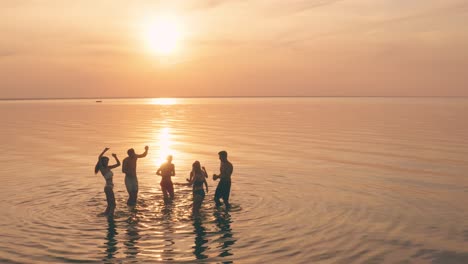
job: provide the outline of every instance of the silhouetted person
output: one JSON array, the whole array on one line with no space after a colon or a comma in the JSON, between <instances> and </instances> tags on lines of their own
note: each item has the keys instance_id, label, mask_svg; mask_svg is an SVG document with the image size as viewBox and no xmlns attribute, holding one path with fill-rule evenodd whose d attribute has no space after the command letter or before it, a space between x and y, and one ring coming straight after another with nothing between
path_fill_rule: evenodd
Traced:
<instances>
[{"instance_id":1,"label":"silhouetted person","mask_svg":"<svg viewBox=\"0 0 468 264\"><path fill-rule=\"evenodd\" d=\"M187 179L188 182L193 185L193 214L198 214L205 196L205 192L203 188L204 184L206 188L206 192L208 192L208 185L206 181L207 175L207 173L204 167L202 168L199 161L195 161L192 166L192 170L190 174L190 179Z\"/></svg>"},{"instance_id":2,"label":"silhouetted person","mask_svg":"<svg viewBox=\"0 0 468 264\"><path fill-rule=\"evenodd\" d=\"M145 152L142 154L136 154L133 148L127 151L128 157L123 160L122 172L125 173L125 182L126 188L129 194L129 198L126 205L136 205L137 201L138 189L138 181L136 173L136 167L138 158L142 158L147 156L148 150L148 146L145 146Z\"/></svg>"},{"instance_id":3,"label":"silhouetted person","mask_svg":"<svg viewBox=\"0 0 468 264\"><path fill-rule=\"evenodd\" d=\"M233 166L227 159L227 151L220 151L218 154L221 162L220 169L220 175L213 174L213 180L221 179L217 186L214 198L216 206L221 206L220 198L222 198L226 208L230 208L229 200L231 185L231 177L233 170Z\"/></svg>"},{"instance_id":4,"label":"silhouetted person","mask_svg":"<svg viewBox=\"0 0 468 264\"><path fill-rule=\"evenodd\" d=\"M107 203L107 207L104 214L109 216L113 216L116 204L115 202L115 198L113 190L113 172L110 170L120 166L121 164L116 154L112 154L112 155L116 161L116 164L109 166L109 158L103 155L110 149L106 147L99 156L97 163L95 167L95 175L100 171L106 181L106 186L105 184L104 190L106 197Z\"/></svg>"},{"instance_id":5,"label":"silhouetted person","mask_svg":"<svg viewBox=\"0 0 468 264\"><path fill-rule=\"evenodd\" d=\"M170 163L172 162L172 157L170 154L167 158L167 162L162 164L158 170L157 170L156 174L162 176L162 178L160 184L164 197L164 199L168 199L168 195L172 200L174 197L174 189L173 184L171 178L173 176L175 176L175 168L174 164Z\"/></svg>"}]
</instances>

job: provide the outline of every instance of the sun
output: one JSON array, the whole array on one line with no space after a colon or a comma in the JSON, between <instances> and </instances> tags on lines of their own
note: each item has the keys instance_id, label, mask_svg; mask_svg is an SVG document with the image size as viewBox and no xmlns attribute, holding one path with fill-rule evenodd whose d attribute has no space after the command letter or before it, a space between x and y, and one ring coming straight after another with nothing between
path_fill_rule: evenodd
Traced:
<instances>
[{"instance_id":1,"label":"sun","mask_svg":"<svg viewBox=\"0 0 468 264\"><path fill-rule=\"evenodd\" d=\"M146 29L144 32L144 36L147 47L151 52L157 55L163 56L167 56L175 53L180 47L180 43L182 39L182 31L181 24L177 18L173 16L159 16L145 24Z\"/></svg>"}]
</instances>

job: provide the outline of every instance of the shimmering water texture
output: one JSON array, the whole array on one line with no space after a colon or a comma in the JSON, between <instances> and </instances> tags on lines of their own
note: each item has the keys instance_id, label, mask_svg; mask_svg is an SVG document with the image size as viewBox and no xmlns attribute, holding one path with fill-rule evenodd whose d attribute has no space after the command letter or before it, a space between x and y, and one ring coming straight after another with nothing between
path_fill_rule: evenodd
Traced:
<instances>
[{"instance_id":1,"label":"shimmering water texture","mask_svg":"<svg viewBox=\"0 0 468 264\"><path fill-rule=\"evenodd\" d=\"M461 98L217 98L213 99L173 99L104 100L100 103L90 100L0 101L0 140L2 148L0 155L0 231L0 263L195 263L468 263L468 99ZM133 208L126 205L127 194L120 168L114 169L114 188L117 204L114 220L99 216L105 209L104 178L93 171L99 152L107 146L123 160L129 147L142 154L145 144L150 147L148 156L137 161L140 190L138 205ZM184 184L194 161L198 159L211 175L220 171L217 152L226 149L235 168L232 177L231 210L214 208L213 195L217 183L208 178L209 190L198 217L191 216L192 188ZM164 204L156 170L169 153L173 155L175 167L175 200Z\"/></svg>"}]
</instances>

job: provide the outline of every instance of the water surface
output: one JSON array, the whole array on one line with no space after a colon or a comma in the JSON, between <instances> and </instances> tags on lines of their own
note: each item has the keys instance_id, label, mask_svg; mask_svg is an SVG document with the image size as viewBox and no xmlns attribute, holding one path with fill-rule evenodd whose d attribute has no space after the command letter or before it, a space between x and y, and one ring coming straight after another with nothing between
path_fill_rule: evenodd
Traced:
<instances>
[{"instance_id":1,"label":"water surface","mask_svg":"<svg viewBox=\"0 0 468 264\"><path fill-rule=\"evenodd\" d=\"M165 100L157 99L105 100L101 103L87 100L0 101L0 141L2 148L0 155L1 204L0 225L0 263L102 263L195 262L290 263L468 263L468 121L468 99L432 98L214 98ZM164 204L155 170L168 154L173 154L176 170L175 183L184 183L194 160L199 160L211 174L220 171L216 153L226 149L234 166L231 212L214 208L212 200L216 183L209 178L210 189L198 219L190 214L191 192L189 187L181 184L175 185L176 199L172 204ZM114 177L117 205L115 220L97 216L105 210L104 179L93 172L97 156L107 146L122 159L128 148L134 147L137 153L142 153L146 144L151 148L148 156L137 163L140 187L139 204L133 209L124 205L127 197L122 173L116 168Z\"/></svg>"}]
</instances>

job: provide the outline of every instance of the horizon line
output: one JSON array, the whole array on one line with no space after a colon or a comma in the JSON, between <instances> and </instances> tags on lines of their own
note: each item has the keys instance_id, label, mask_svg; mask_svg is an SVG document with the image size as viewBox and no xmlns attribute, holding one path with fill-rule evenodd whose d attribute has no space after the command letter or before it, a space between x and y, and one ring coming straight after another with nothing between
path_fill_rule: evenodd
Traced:
<instances>
[{"instance_id":1,"label":"horizon line","mask_svg":"<svg viewBox=\"0 0 468 264\"><path fill-rule=\"evenodd\" d=\"M48 97L34 98L0 98L0 101L25 101L58 100L98 100L131 99L146 99L163 98L186 99L203 99L230 98L468 98L468 96L459 95L437 96L430 96L412 95L408 96L392 95L380 96L370 95L348 96L289 96L282 95L278 96L192 96L170 97L54 97L46 98Z\"/></svg>"}]
</instances>

